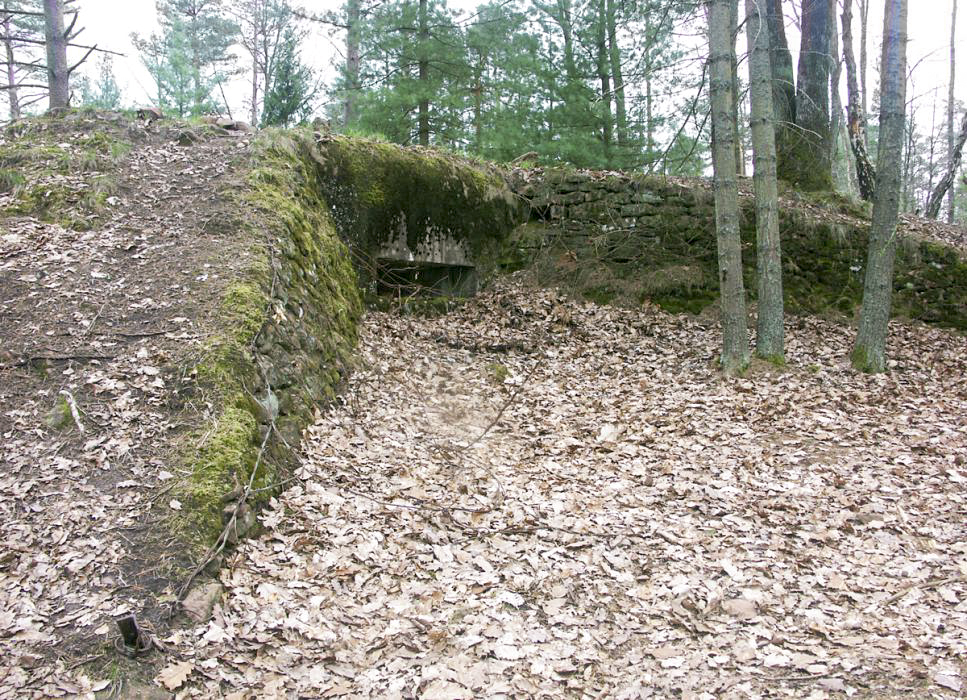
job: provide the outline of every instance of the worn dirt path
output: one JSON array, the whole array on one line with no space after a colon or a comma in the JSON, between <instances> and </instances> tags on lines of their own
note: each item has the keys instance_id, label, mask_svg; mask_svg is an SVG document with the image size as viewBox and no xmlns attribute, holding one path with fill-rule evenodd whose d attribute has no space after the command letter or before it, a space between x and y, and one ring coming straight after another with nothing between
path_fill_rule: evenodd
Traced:
<instances>
[{"instance_id":1,"label":"worn dirt path","mask_svg":"<svg viewBox=\"0 0 967 700\"><path fill-rule=\"evenodd\" d=\"M698 319L570 304L552 294L511 285L481 296L448 316L433 320L371 314L365 326L361 368L340 405L323 415L307 436L308 457L294 484L263 513L264 535L242 545L221 574L227 594L208 625L169 637L169 664L159 678L186 697L587 698L909 697L954 697L962 686L967 642L967 533L964 483L967 478L967 341L942 331L896 325L891 341L892 373L876 377L856 375L847 366L851 330L814 319L791 320L788 368L757 367L744 379L723 379L713 367L718 333Z\"/></svg>"}]
</instances>

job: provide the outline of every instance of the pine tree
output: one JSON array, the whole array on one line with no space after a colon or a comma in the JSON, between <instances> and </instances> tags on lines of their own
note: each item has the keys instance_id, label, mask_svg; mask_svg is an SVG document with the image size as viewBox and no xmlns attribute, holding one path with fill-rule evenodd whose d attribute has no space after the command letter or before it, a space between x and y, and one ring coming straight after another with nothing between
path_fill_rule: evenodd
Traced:
<instances>
[{"instance_id":1,"label":"pine tree","mask_svg":"<svg viewBox=\"0 0 967 700\"><path fill-rule=\"evenodd\" d=\"M114 110L120 108L121 102L121 93L113 71L113 62L110 56L104 55L98 62L98 73L96 82L92 84L88 77L84 75L78 86L82 105L103 109Z\"/></svg>"},{"instance_id":2,"label":"pine tree","mask_svg":"<svg viewBox=\"0 0 967 700\"><path fill-rule=\"evenodd\" d=\"M298 53L298 40L293 29L289 27L285 31L271 78L271 82L264 101L262 123L266 125L279 126L287 126L305 121L311 112L311 104L313 95L311 70L301 63Z\"/></svg>"},{"instance_id":3,"label":"pine tree","mask_svg":"<svg viewBox=\"0 0 967 700\"><path fill-rule=\"evenodd\" d=\"M230 49L238 37L238 26L225 16L222 0L158 0L158 9L161 32L146 39L136 36L131 37L141 54L143 61L157 83L159 105L173 108L181 116L214 110L213 89L231 73L233 60Z\"/></svg>"}]
</instances>

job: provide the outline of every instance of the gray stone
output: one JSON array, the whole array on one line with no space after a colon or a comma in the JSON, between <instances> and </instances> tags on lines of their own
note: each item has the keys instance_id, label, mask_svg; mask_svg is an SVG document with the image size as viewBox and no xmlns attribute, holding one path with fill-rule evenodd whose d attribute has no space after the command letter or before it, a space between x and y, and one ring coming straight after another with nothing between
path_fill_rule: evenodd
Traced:
<instances>
[{"instance_id":1,"label":"gray stone","mask_svg":"<svg viewBox=\"0 0 967 700\"><path fill-rule=\"evenodd\" d=\"M193 587L181 604L186 614L197 622L206 622L211 618L214 607L224 592L223 586L215 581Z\"/></svg>"}]
</instances>

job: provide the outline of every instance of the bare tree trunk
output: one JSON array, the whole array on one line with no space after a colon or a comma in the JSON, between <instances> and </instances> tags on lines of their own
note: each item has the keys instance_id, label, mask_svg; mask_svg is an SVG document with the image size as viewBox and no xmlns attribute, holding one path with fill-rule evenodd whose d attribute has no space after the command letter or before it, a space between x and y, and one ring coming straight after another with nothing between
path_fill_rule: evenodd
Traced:
<instances>
[{"instance_id":1,"label":"bare tree trunk","mask_svg":"<svg viewBox=\"0 0 967 700\"><path fill-rule=\"evenodd\" d=\"M873 201L876 178L876 174L867 152L866 117L865 109L861 104L861 97L857 84L855 59L853 51L851 27L852 11L852 0L844 0L844 7L842 16L844 61L846 66L848 95L847 126L851 146L856 162L856 172L861 198L867 201Z\"/></svg>"},{"instance_id":2,"label":"bare tree trunk","mask_svg":"<svg viewBox=\"0 0 967 700\"><path fill-rule=\"evenodd\" d=\"M954 94L956 59L955 43L956 39L957 0L953 0L951 18L950 51L950 70L947 111L947 148L948 164L954 160L955 141L954 136ZM955 216L955 193L954 188L948 185L948 200L947 223L953 224Z\"/></svg>"},{"instance_id":3,"label":"bare tree trunk","mask_svg":"<svg viewBox=\"0 0 967 700\"><path fill-rule=\"evenodd\" d=\"M843 155L840 149L840 134L843 123L844 112L839 90L842 74L843 63L839 53L839 43L835 12L833 11L830 18L832 29L830 37L830 131L830 160L832 168L834 186L838 184L844 192L848 187L848 177L843 177L840 165Z\"/></svg>"},{"instance_id":4,"label":"bare tree trunk","mask_svg":"<svg viewBox=\"0 0 967 700\"><path fill-rule=\"evenodd\" d=\"M963 151L967 137L967 112L965 112L961 127L949 156L946 172L933 190L927 204L925 215L932 219L937 219L945 195L954 191L953 183L962 160Z\"/></svg>"},{"instance_id":5,"label":"bare tree trunk","mask_svg":"<svg viewBox=\"0 0 967 700\"><path fill-rule=\"evenodd\" d=\"M745 160L742 145L739 114L740 110L740 96L737 59L735 49L738 30L738 0L734 0L730 5L730 23L729 28L732 45L732 63L731 68L732 78L733 111L732 116L735 139L734 145L737 174L745 177Z\"/></svg>"},{"instance_id":6,"label":"bare tree trunk","mask_svg":"<svg viewBox=\"0 0 967 700\"><path fill-rule=\"evenodd\" d=\"M748 364L749 351L746 323L745 292L743 285L734 140L736 136L733 125L734 97L732 93L732 38L729 31L731 6L735 0L710 0L709 23L713 160L721 317L723 335L722 368L727 373L741 372Z\"/></svg>"},{"instance_id":7,"label":"bare tree trunk","mask_svg":"<svg viewBox=\"0 0 967 700\"><path fill-rule=\"evenodd\" d=\"M250 121L253 128L258 126L258 108L259 68L258 61L253 53L251 88L251 98Z\"/></svg>"},{"instance_id":8,"label":"bare tree trunk","mask_svg":"<svg viewBox=\"0 0 967 700\"><path fill-rule=\"evenodd\" d=\"M614 0L606 0L606 7L608 34L609 58L614 90L617 139L619 146L623 148L627 146L628 140L627 115L624 82L621 64L621 52L617 37L617 13Z\"/></svg>"},{"instance_id":9,"label":"bare tree trunk","mask_svg":"<svg viewBox=\"0 0 967 700\"><path fill-rule=\"evenodd\" d=\"M428 0L419 0L419 37L420 45L418 70L421 91L418 106L418 137L420 145L429 146L429 89L428 85L429 79L429 61L427 55L427 43L429 39L428 20Z\"/></svg>"},{"instance_id":10,"label":"bare tree trunk","mask_svg":"<svg viewBox=\"0 0 967 700\"><path fill-rule=\"evenodd\" d=\"M6 68L8 89L6 91L8 99L10 116L11 120L15 120L21 118L21 110L20 106L15 65L15 56L11 32L10 15L4 13L0 22L5 37L4 41L7 64ZM6 0L3 5L4 9L9 9L9 4Z\"/></svg>"},{"instance_id":11,"label":"bare tree trunk","mask_svg":"<svg viewBox=\"0 0 967 700\"><path fill-rule=\"evenodd\" d=\"M782 290L781 253L778 214L778 190L776 168L777 164L770 64L769 31L757 0L745 0L747 36L750 54L749 59L751 124L754 165L754 181L756 209L758 299L756 354L760 357L781 363L784 357L783 294Z\"/></svg>"},{"instance_id":12,"label":"bare tree trunk","mask_svg":"<svg viewBox=\"0 0 967 700\"><path fill-rule=\"evenodd\" d=\"M860 14L860 72L861 98L862 112L864 116L864 124L868 113L869 100L868 83L868 36L870 0L859 0ZM868 133L864 133L865 144L867 151L869 148Z\"/></svg>"},{"instance_id":13,"label":"bare tree trunk","mask_svg":"<svg viewBox=\"0 0 967 700\"><path fill-rule=\"evenodd\" d=\"M770 62L773 84L773 99L776 121L777 139L781 139L780 133L790 128L795 122L796 117L795 104L795 85L791 54L789 50L784 28L784 17L782 9L782 0L766 0L766 6L770 37Z\"/></svg>"},{"instance_id":14,"label":"bare tree trunk","mask_svg":"<svg viewBox=\"0 0 967 700\"><path fill-rule=\"evenodd\" d=\"M830 124L829 101L829 55L832 0L804 0L802 8L802 37L798 68L796 96L796 118L797 132L791 143L779 152L779 176L807 190L827 190L832 188L832 172L829 158Z\"/></svg>"},{"instance_id":15,"label":"bare tree trunk","mask_svg":"<svg viewBox=\"0 0 967 700\"><path fill-rule=\"evenodd\" d=\"M898 0L886 4L881 65L881 96L876 191L864 282L864 291L857 335L851 360L854 367L865 372L883 372L886 368L886 344L891 306L900 184L900 160L897 156L902 147L905 115L907 25L907 0Z\"/></svg>"},{"instance_id":16,"label":"bare tree trunk","mask_svg":"<svg viewBox=\"0 0 967 700\"><path fill-rule=\"evenodd\" d=\"M67 61L67 40L64 29L63 0L44 0L45 28L45 35L47 59L49 94L49 110L66 109L69 105L69 67Z\"/></svg>"},{"instance_id":17,"label":"bare tree trunk","mask_svg":"<svg viewBox=\"0 0 967 700\"><path fill-rule=\"evenodd\" d=\"M611 157L611 148L613 137L613 124L611 108L610 62L607 47L607 20L605 0L597 0L598 12L596 31L596 67L600 83L601 95L600 101L603 111L601 115L602 138L605 161L608 166L612 166Z\"/></svg>"},{"instance_id":18,"label":"bare tree trunk","mask_svg":"<svg viewBox=\"0 0 967 700\"><path fill-rule=\"evenodd\" d=\"M355 121L360 89L360 69L361 65L360 46L361 18L361 7L360 0L348 0L346 6L347 35L346 44L346 93L343 117L344 127Z\"/></svg>"}]
</instances>

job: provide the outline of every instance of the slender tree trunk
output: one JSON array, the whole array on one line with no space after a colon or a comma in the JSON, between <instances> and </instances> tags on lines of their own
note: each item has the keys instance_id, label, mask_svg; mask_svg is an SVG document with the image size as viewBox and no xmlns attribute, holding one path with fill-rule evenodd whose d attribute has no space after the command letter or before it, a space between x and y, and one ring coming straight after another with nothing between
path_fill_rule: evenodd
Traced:
<instances>
[{"instance_id":1,"label":"slender tree trunk","mask_svg":"<svg viewBox=\"0 0 967 700\"><path fill-rule=\"evenodd\" d=\"M346 7L347 34L346 43L346 93L344 106L343 119L344 126L348 126L355 120L360 90L360 71L361 65L360 44L361 22L361 0L347 0Z\"/></svg>"},{"instance_id":2,"label":"slender tree trunk","mask_svg":"<svg viewBox=\"0 0 967 700\"><path fill-rule=\"evenodd\" d=\"M954 136L954 93L956 61L956 52L955 48L956 34L957 0L953 0L951 18L949 82L947 112L947 151L948 163L954 160L955 141ZM955 216L955 188L948 186L948 200L947 223L953 224Z\"/></svg>"},{"instance_id":3,"label":"slender tree trunk","mask_svg":"<svg viewBox=\"0 0 967 700\"><path fill-rule=\"evenodd\" d=\"M617 14L615 6L615 0L606 0L607 25L608 29L609 58L612 78L614 86L615 110L617 133L617 141L620 147L625 148L628 144L628 131L624 81L622 71L620 46L617 37Z\"/></svg>"},{"instance_id":4,"label":"slender tree trunk","mask_svg":"<svg viewBox=\"0 0 967 700\"><path fill-rule=\"evenodd\" d=\"M723 370L728 373L741 372L748 364L749 355L739 229L738 204L733 122L734 98L732 94L732 38L729 31L732 0L709 0L710 71L714 184L723 349L721 359Z\"/></svg>"},{"instance_id":5,"label":"slender tree trunk","mask_svg":"<svg viewBox=\"0 0 967 700\"><path fill-rule=\"evenodd\" d=\"M869 104L868 79L868 36L870 0L859 0L860 14L860 71L861 101L864 124L869 113L868 108ZM865 145L867 150L869 150L868 134L864 132Z\"/></svg>"},{"instance_id":6,"label":"slender tree trunk","mask_svg":"<svg viewBox=\"0 0 967 700\"><path fill-rule=\"evenodd\" d=\"M769 36L767 23L761 13L758 0L745 0L747 36L750 53L749 58L751 125L754 166L754 180L756 212L758 297L756 353L759 357L781 362L784 357L784 331L781 265L781 251L778 214L778 190L776 168L777 164L771 79Z\"/></svg>"},{"instance_id":7,"label":"slender tree trunk","mask_svg":"<svg viewBox=\"0 0 967 700\"><path fill-rule=\"evenodd\" d=\"M900 160L897 155L902 147L904 130L906 81L907 0L895 0L886 4L881 65L881 96L876 191L864 282L864 291L857 336L852 356L853 367L868 372L883 372L886 368L886 344L891 306L900 184Z\"/></svg>"},{"instance_id":8,"label":"slender tree trunk","mask_svg":"<svg viewBox=\"0 0 967 700\"><path fill-rule=\"evenodd\" d=\"M925 215L929 218L936 219L939 215L940 210L945 195L954 190L953 184L958 170L961 164L964 146L967 141L967 112L965 112L961 126L950 153L946 171L933 190L927 204Z\"/></svg>"},{"instance_id":9,"label":"slender tree trunk","mask_svg":"<svg viewBox=\"0 0 967 700\"><path fill-rule=\"evenodd\" d=\"M601 120L603 149L606 164L610 167L612 163L611 147L613 138L613 123L611 107L610 61L607 46L607 29L606 0L597 0L598 6L598 11L596 31L596 64L601 93L600 103L602 107Z\"/></svg>"},{"instance_id":10,"label":"slender tree trunk","mask_svg":"<svg viewBox=\"0 0 967 700\"><path fill-rule=\"evenodd\" d=\"M429 37L428 22L428 0L419 0L419 62L418 66L420 86L420 94L418 106L418 137L420 145L429 146L429 62L427 54Z\"/></svg>"},{"instance_id":11,"label":"slender tree trunk","mask_svg":"<svg viewBox=\"0 0 967 700\"><path fill-rule=\"evenodd\" d=\"M852 12L852 0L844 0L844 7L842 16L844 61L846 66L848 99L847 114L847 126L851 148L856 162L856 174L861 198L867 201L873 201L876 178L876 173L867 151L867 133L865 108L861 103L861 95L857 84L856 67L853 49L851 28Z\"/></svg>"},{"instance_id":12,"label":"slender tree trunk","mask_svg":"<svg viewBox=\"0 0 967 700\"><path fill-rule=\"evenodd\" d=\"M258 125L258 99L259 77L259 67L255 52L253 52L251 87L251 99L250 122L254 129Z\"/></svg>"},{"instance_id":13,"label":"slender tree trunk","mask_svg":"<svg viewBox=\"0 0 967 700\"><path fill-rule=\"evenodd\" d=\"M831 166L829 157L830 125L829 100L829 56L832 0L803 0L802 13L802 38L798 69L796 99L796 118L797 132L794 138L779 155L779 176L808 190L828 190L832 187Z\"/></svg>"},{"instance_id":14,"label":"slender tree trunk","mask_svg":"<svg viewBox=\"0 0 967 700\"><path fill-rule=\"evenodd\" d=\"M832 25L830 36L830 83L829 87L830 101L830 160L832 169L834 186L839 185L842 191L847 191L848 181L841 166L843 155L840 148L840 141L839 137L844 119L844 111L839 89L842 76L843 61L840 57L839 42L834 6L829 19Z\"/></svg>"},{"instance_id":15,"label":"slender tree trunk","mask_svg":"<svg viewBox=\"0 0 967 700\"><path fill-rule=\"evenodd\" d=\"M745 160L742 145L739 114L740 110L740 96L737 59L735 49L738 30L738 0L731 0L730 5L730 23L729 28L732 45L732 63L731 67L732 77L733 112L732 116L735 139L734 145L737 174L741 176L745 176Z\"/></svg>"},{"instance_id":16,"label":"slender tree trunk","mask_svg":"<svg viewBox=\"0 0 967 700\"><path fill-rule=\"evenodd\" d=\"M11 32L10 15L4 13L0 21L3 31L5 37L4 41L7 64L6 68L8 88L6 92L8 98L10 117L12 121L21 118L21 109L20 107L15 64L15 56ZM4 9L9 9L9 3L5 1L3 5Z\"/></svg>"},{"instance_id":17,"label":"slender tree trunk","mask_svg":"<svg viewBox=\"0 0 967 700\"><path fill-rule=\"evenodd\" d=\"M67 58L67 39L65 35L63 12L63 0L44 0L45 28L45 34L48 74L49 96L49 110L66 109L69 105L69 78Z\"/></svg>"}]
</instances>

